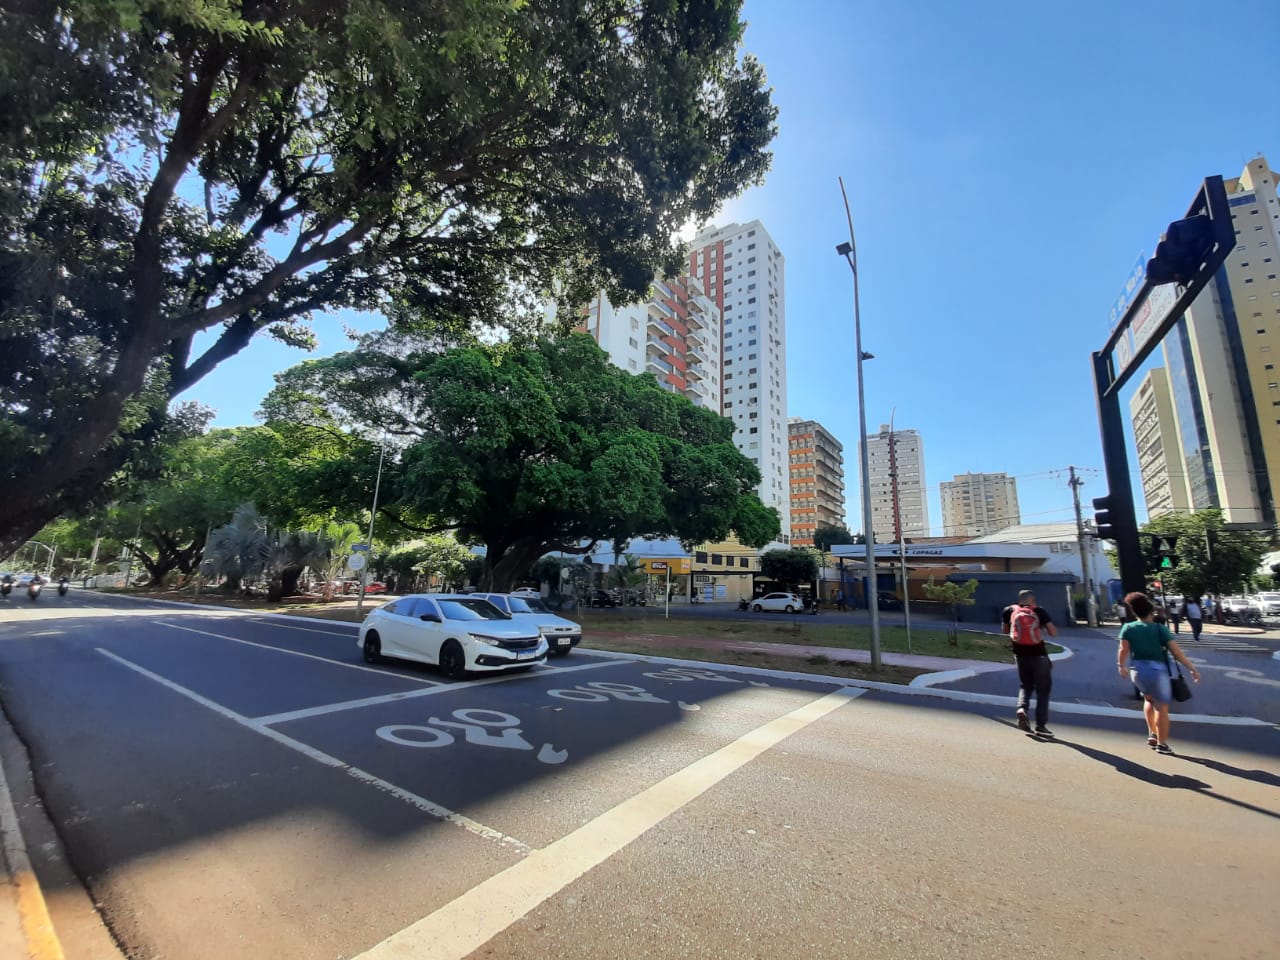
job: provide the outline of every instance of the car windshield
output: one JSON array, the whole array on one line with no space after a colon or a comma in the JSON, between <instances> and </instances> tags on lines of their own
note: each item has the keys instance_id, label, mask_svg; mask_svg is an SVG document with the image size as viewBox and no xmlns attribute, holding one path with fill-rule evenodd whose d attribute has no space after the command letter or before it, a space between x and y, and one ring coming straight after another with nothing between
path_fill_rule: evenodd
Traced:
<instances>
[{"instance_id":1,"label":"car windshield","mask_svg":"<svg viewBox=\"0 0 1280 960\"><path fill-rule=\"evenodd\" d=\"M479 599L465 599L463 600L438 600L443 615L446 619L460 621L501 620L511 619L487 600Z\"/></svg>"},{"instance_id":2,"label":"car windshield","mask_svg":"<svg viewBox=\"0 0 1280 960\"><path fill-rule=\"evenodd\" d=\"M1260 595L1261 599L1270 602L1280 601L1280 592L1267 592Z\"/></svg>"},{"instance_id":3,"label":"car windshield","mask_svg":"<svg viewBox=\"0 0 1280 960\"><path fill-rule=\"evenodd\" d=\"M548 613L552 612L542 599L527 598L522 602L529 608L530 612L543 613Z\"/></svg>"},{"instance_id":4,"label":"car windshield","mask_svg":"<svg viewBox=\"0 0 1280 960\"><path fill-rule=\"evenodd\" d=\"M528 601L518 597L509 597L507 600L512 614L523 613L531 613L535 612L530 606Z\"/></svg>"}]
</instances>

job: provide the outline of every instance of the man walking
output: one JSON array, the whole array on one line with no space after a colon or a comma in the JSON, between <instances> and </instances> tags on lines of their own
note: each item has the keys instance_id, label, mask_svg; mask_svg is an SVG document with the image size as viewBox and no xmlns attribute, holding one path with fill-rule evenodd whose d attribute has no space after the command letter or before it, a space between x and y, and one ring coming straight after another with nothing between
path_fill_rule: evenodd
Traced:
<instances>
[{"instance_id":1,"label":"man walking","mask_svg":"<svg viewBox=\"0 0 1280 960\"><path fill-rule=\"evenodd\" d=\"M1025 589L1019 592L1018 601L1002 610L1002 624L1005 635L1009 636L1019 675L1019 693L1016 714L1019 729L1031 732L1028 714L1032 690L1035 694L1035 734L1045 737L1053 737L1052 732L1047 727L1052 667L1043 638L1044 633L1056 638L1057 630L1048 612L1038 605L1033 591Z\"/></svg>"},{"instance_id":2,"label":"man walking","mask_svg":"<svg viewBox=\"0 0 1280 960\"><path fill-rule=\"evenodd\" d=\"M1184 598L1183 611L1190 627L1193 641L1198 641L1202 632L1203 622L1203 614L1199 597Z\"/></svg>"}]
</instances>

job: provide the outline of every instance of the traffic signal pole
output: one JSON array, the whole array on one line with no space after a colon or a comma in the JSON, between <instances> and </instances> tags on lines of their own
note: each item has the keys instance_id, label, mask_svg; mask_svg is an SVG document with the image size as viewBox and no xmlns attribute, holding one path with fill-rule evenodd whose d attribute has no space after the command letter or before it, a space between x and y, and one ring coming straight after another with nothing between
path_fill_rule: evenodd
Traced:
<instances>
[{"instance_id":1,"label":"traffic signal pole","mask_svg":"<svg viewBox=\"0 0 1280 960\"><path fill-rule=\"evenodd\" d=\"M1092 353L1105 472L1110 498L1110 505L1122 585L1125 593L1144 591L1145 586L1145 572L1131 484L1119 390L1108 390L1113 382L1110 354Z\"/></svg>"}]
</instances>

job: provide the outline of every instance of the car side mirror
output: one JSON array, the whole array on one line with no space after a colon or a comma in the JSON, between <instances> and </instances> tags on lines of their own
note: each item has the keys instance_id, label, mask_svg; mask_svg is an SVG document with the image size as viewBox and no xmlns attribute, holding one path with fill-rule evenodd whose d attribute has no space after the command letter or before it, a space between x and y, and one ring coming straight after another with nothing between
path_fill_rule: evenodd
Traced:
<instances>
[{"instance_id":1,"label":"car side mirror","mask_svg":"<svg viewBox=\"0 0 1280 960\"><path fill-rule=\"evenodd\" d=\"M427 622L433 622L437 623L441 622L440 617L432 613L425 613L420 615L420 620Z\"/></svg>"}]
</instances>

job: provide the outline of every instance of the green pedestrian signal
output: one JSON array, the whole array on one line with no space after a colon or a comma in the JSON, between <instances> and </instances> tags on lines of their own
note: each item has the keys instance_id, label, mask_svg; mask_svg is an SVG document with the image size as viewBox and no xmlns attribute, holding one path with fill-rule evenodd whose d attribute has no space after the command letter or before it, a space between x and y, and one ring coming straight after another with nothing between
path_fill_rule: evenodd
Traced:
<instances>
[{"instance_id":1,"label":"green pedestrian signal","mask_svg":"<svg viewBox=\"0 0 1280 960\"><path fill-rule=\"evenodd\" d=\"M1161 559L1160 568L1163 570L1172 569L1174 565L1171 557L1166 556Z\"/></svg>"}]
</instances>

